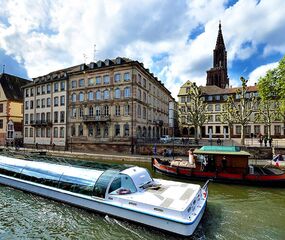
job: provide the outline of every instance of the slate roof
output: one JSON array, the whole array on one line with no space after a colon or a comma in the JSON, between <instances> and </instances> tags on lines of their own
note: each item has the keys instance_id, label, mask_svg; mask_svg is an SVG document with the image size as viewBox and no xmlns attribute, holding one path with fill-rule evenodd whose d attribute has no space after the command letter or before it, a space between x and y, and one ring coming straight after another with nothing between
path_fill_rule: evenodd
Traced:
<instances>
[{"instance_id":1,"label":"slate roof","mask_svg":"<svg viewBox=\"0 0 285 240\"><path fill-rule=\"evenodd\" d=\"M23 91L22 87L32 81L25 79L12 75L6 73L2 73L0 76L0 83L7 99L10 100L22 101L23 99Z\"/></svg>"}]
</instances>

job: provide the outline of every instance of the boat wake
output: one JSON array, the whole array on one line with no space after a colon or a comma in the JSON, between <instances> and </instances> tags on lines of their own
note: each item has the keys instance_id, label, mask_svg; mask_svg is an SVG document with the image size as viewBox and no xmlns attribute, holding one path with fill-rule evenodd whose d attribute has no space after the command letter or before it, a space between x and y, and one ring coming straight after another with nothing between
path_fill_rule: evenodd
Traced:
<instances>
[{"instance_id":1,"label":"boat wake","mask_svg":"<svg viewBox=\"0 0 285 240\"><path fill-rule=\"evenodd\" d=\"M105 219L108 223L115 224L121 227L135 235L140 239L146 239L144 238L136 232L132 230L116 219L111 218L107 215L106 214Z\"/></svg>"}]
</instances>

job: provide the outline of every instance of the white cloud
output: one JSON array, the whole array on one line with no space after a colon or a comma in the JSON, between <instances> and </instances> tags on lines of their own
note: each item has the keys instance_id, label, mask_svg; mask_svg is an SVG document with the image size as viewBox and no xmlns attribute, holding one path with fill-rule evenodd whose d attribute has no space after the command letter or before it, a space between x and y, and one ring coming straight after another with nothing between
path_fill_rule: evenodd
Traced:
<instances>
[{"instance_id":1,"label":"white cloud","mask_svg":"<svg viewBox=\"0 0 285 240\"><path fill-rule=\"evenodd\" d=\"M96 59L102 59L123 56L144 62L145 66L155 72L172 92L176 98L180 86L187 80L196 81L200 86L206 83L206 72L212 65L212 53L216 41L219 19L222 19L222 26L228 54L229 67L233 65L235 60L246 60L257 54L259 45L263 44L264 48L263 52L259 58L265 58L273 52L285 54L285 24L285 16L283 12L285 1L281 0L266 1L248 0L241 0L231 7L225 9L226 0L158 1L154 0L136 1L130 0L114 1L75 0L71 1L65 0L54 1L50 0L14 0L0 2L1 4L0 14L0 46L7 54L12 56L27 69L29 77L34 77L45 74L51 71L84 62L83 54L87 55L89 61L93 60L93 45L97 45ZM194 39L189 39L189 34L198 26L204 26L204 31ZM158 61L154 57L164 55L163 59ZM2 18L7 20L8 24L1 23Z\"/></svg>"},{"instance_id":2,"label":"white cloud","mask_svg":"<svg viewBox=\"0 0 285 240\"><path fill-rule=\"evenodd\" d=\"M273 69L277 67L278 66L278 62L273 62L275 63L272 63L260 66L252 71L249 75L249 78L248 85L253 85L258 82L259 78L265 76L267 71L271 69Z\"/></svg>"}]
</instances>

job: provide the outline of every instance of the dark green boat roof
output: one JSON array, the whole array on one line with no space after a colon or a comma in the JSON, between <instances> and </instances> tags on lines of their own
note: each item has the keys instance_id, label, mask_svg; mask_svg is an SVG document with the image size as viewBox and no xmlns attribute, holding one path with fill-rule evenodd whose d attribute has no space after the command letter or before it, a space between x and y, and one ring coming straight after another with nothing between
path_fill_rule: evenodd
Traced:
<instances>
[{"instance_id":1,"label":"dark green boat roof","mask_svg":"<svg viewBox=\"0 0 285 240\"><path fill-rule=\"evenodd\" d=\"M224 155L237 155L246 156L250 156L250 154L249 153L245 151L241 151L240 148L241 147L231 146L204 146L199 149L195 149L194 152L196 154L207 154Z\"/></svg>"}]
</instances>

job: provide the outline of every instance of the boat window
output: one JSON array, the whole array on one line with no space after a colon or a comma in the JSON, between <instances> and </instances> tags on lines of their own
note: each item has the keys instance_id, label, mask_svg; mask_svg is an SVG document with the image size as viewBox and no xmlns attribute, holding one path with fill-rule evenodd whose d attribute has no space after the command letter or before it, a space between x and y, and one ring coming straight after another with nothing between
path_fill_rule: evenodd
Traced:
<instances>
[{"instance_id":1,"label":"boat window","mask_svg":"<svg viewBox=\"0 0 285 240\"><path fill-rule=\"evenodd\" d=\"M21 174L21 179L50 186L55 187L57 187L59 179L61 175L60 173L53 172L48 169L44 169L36 167L25 167Z\"/></svg>"},{"instance_id":2,"label":"boat window","mask_svg":"<svg viewBox=\"0 0 285 240\"><path fill-rule=\"evenodd\" d=\"M111 169L109 169L102 173L101 175L96 182L94 189L94 196L104 198L105 196L106 191L109 184L112 179L118 174L119 170ZM119 183L120 182L116 183L119 184Z\"/></svg>"},{"instance_id":3,"label":"boat window","mask_svg":"<svg viewBox=\"0 0 285 240\"><path fill-rule=\"evenodd\" d=\"M130 177L128 175L124 174L121 174L115 178L110 186L109 191L107 191L111 194L124 194L133 193L137 191L137 190L134 183Z\"/></svg>"},{"instance_id":4,"label":"boat window","mask_svg":"<svg viewBox=\"0 0 285 240\"><path fill-rule=\"evenodd\" d=\"M0 166L0 174L4 174L5 175L14 177L19 178L20 178L20 174L23 168L23 166L16 166L10 165L3 163L1 163Z\"/></svg>"},{"instance_id":5,"label":"boat window","mask_svg":"<svg viewBox=\"0 0 285 240\"><path fill-rule=\"evenodd\" d=\"M70 167L67 171L62 174L58 187L65 190L71 191L77 193L88 195L92 194L95 182L99 176L99 173L101 173L101 171L99 172L96 170L77 168Z\"/></svg>"}]
</instances>

